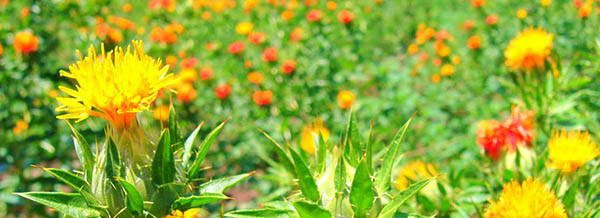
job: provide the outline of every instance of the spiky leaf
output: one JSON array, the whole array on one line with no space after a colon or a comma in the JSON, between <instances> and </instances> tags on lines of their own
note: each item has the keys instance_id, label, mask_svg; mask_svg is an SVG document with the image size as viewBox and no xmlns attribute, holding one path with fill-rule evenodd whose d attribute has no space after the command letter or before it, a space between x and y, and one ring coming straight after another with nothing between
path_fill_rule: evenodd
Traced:
<instances>
[{"instance_id":1,"label":"spiky leaf","mask_svg":"<svg viewBox=\"0 0 600 218\"><path fill-rule=\"evenodd\" d=\"M216 139L220 134L226 122L223 122L209 133L205 139L203 141L200 146L200 148L196 155L196 158L192 164L188 171L188 177L190 178L194 178L198 172L205 157L210 147L214 142Z\"/></svg>"},{"instance_id":2,"label":"spiky leaf","mask_svg":"<svg viewBox=\"0 0 600 218\"><path fill-rule=\"evenodd\" d=\"M174 181L176 171L175 166L173 154L171 144L171 139L169 130L164 130L161 134L159 142L155 154L154 159L152 163L152 180L155 185L160 185L168 183Z\"/></svg>"},{"instance_id":3,"label":"spiky leaf","mask_svg":"<svg viewBox=\"0 0 600 218\"><path fill-rule=\"evenodd\" d=\"M407 189L403 191L393 198L391 202L390 202L383 208L378 216L378 218L388 218L393 217L402 204L415 195L430 182L435 179L433 178L428 178L430 179L425 179L412 184Z\"/></svg>"},{"instance_id":4,"label":"spiky leaf","mask_svg":"<svg viewBox=\"0 0 600 218\"><path fill-rule=\"evenodd\" d=\"M223 200L230 199L229 197L223 194L219 193L201 193L203 194L186 197L183 197L179 198L171 205L171 209L176 210L174 209L181 210L186 210L192 208L196 208L201 206L207 204L218 202Z\"/></svg>"},{"instance_id":5,"label":"spiky leaf","mask_svg":"<svg viewBox=\"0 0 600 218\"><path fill-rule=\"evenodd\" d=\"M88 206L85 200L80 194L74 193L48 192L28 192L26 193L15 193L18 195L49 207L55 209L60 212L68 216L77 217L99 217L103 214L99 210L92 208Z\"/></svg>"},{"instance_id":6,"label":"spiky leaf","mask_svg":"<svg viewBox=\"0 0 600 218\"><path fill-rule=\"evenodd\" d=\"M290 148L290 152L294 161L295 170L297 179L300 186L301 191L305 198L314 202L318 202L320 198L320 195L314 179L309 169L304 161L297 152Z\"/></svg>"},{"instance_id":7,"label":"spiky leaf","mask_svg":"<svg viewBox=\"0 0 600 218\"><path fill-rule=\"evenodd\" d=\"M359 164L356 170L355 175L353 180L349 199L356 218L362 217L366 217L366 215L369 210L373 205L375 194L373 188L373 182L369 174L369 168L365 159L363 159Z\"/></svg>"},{"instance_id":8,"label":"spiky leaf","mask_svg":"<svg viewBox=\"0 0 600 218\"><path fill-rule=\"evenodd\" d=\"M301 218L331 218L332 216L330 212L320 207L319 205L307 202L301 201L300 201L293 204L300 217Z\"/></svg>"}]
</instances>

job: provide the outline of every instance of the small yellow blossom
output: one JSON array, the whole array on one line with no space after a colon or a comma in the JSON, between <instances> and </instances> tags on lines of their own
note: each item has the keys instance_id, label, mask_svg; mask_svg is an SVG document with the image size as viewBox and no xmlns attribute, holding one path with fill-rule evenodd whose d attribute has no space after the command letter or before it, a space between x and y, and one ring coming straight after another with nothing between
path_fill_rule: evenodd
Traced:
<instances>
[{"instance_id":1,"label":"small yellow blossom","mask_svg":"<svg viewBox=\"0 0 600 218\"><path fill-rule=\"evenodd\" d=\"M330 131L326 128L321 120L318 120L314 122L305 126L301 133L301 142L300 144L302 149L306 152L310 154L314 154L316 149L316 145L315 140L320 140L319 136L324 138L322 139L326 141L329 139Z\"/></svg>"}]
</instances>

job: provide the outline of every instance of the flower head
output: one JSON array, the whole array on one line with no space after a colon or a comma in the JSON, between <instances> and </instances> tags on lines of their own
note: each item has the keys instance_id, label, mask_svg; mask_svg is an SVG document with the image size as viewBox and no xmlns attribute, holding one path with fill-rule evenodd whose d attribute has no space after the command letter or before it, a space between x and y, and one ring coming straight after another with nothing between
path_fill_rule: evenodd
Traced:
<instances>
[{"instance_id":1,"label":"flower head","mask_svg":"<svg viewBox=\"0 0 600 218\"><path fill-rule=\"evenodd\" d=\"M402 191L409 187L410 183L417 180L430 178L438 176L439 174L435 168L432 164L428 163L419 160L408 163L406 166L405 165L399 173L395 182L395 185L397 189Z\"/></svg>"},{"instance_id":2,"label":"flower head","mask_svg":"<svg viewBox=\"0 0 600 218\"><path fill-rule=\"evenodd\" d=\"M253 31L254 25L250 22L242 22L238 24L237 23L235 30L236 28L236 32L241 35L247 35Z\"/></svg>"},{"instance_id":3,"label":"flower head","mask_svg":"<svg viewBox=\"0 0 600 218\"><path fill-rule=\"evenodd\" d=\"M342 23L346 25L352 23L355 17L353 13L351 11L347 10L343 10L338 13L338 20Z\"/></svg>"},{"instance_id":4,"label":"flower head","mask_svg":"<svg viewBox=\"0 0 600 218\"><path fill-rule=\"evenodd\" d=\"M349 109L354 103L356 99L356 96L351 91L345 90L343 90L338 93L337 98L338 104L340 108L345 109Z\"/></svg>"},{"instance_id":5,"label":"flower head","mask_svg":"<svg viewBox=\"0 0 600 218\"><path fill-rule=\"evenodd\" d=\"M223 100L229 97L229 96L231 92L231 87L229 84L225 83L218 85L214 90L215 94L219 99Z\"/></svg>"},{"instance_id":6,"label":"flower head","mask_svg":"<svg viewBox=\"0 0 600 218\"><path fill-rule=\"evenodd\" d=\"M297 65L296 61L292 60L286 60L282 65L282 67L281 68L284 74L289 75L293 74L296 70Z\"/></svg>"},{"instance_id":7,"label":"flower head","mask_svg":"<svg viewBox=\"0 0 600 218\"><path fill-rule=\"evenodd\" d=\"M524 70L543 69L547 58L552 51L553 35L541 29L529 28L518 34L518 36L511 40L504 53L506 60L505 65L512 70Z\"/></svg>"},{"instance_id":8,"label":"flower head","mask_svg":"<svg viewBox=\"0 0 600 218\"><path fill-rule=\"evenodd\" d=\"M156 98L159 91L173 83L174 77L168 73L168 66L162 66L161 62L145 54L143 50L143 42L134 40L131 45L124 49L118 46L112 51L105 53L103 45L99 55L93 46L89 48L86 58L79 55L80 60L69 66L69 71L61 71L60 75L75 80L77 84L74 89L62 86L58 87L69 97L57 97L60 106L55 110L66 113L56 117L60 119L74 119L80 121L92 116L101 117L108 121L116 128L126 128L134 121L135 113L147 110Z\"/></svg>"},{"instance_id":9,"label":"flower head","mask_svg":"<svg viewBox=\"0 0 600 218\"><path fill-rule=\"evenodd\" d=\"M39 41L38 37L34 35L31 31L22 31L15 34L13 44L14 49L19 53L25 54L29 54L34 52L38 50L39 42Z\"/></svg>"},{"instance_id":10,"label":"flower head","mask_svg":"<svg viewBox=\"0 0 600 218\"><path fill-rule=\"evenodd\" d=\"M528 179L521 184L515 181L505 184L498 200L496 201L490 200L490 205L485 212L484 217L488 218L503 217L540 217L538 218L547 217L558 218L567 217L564 207L557 197L544 184L537 180L532 179Z\"/></svg>"},{"instance_id":11,"label":"flower head","mask_svg":"<svg viewBox=\"0 0 600 218\"><path fill-rule=\"evenodd\" d=\"M260 91L256 91L252 94L252 98L255 103L260 106L267 106L271 104L273 96L273 93L269 90L262 91L258 90Z\"/></svg>"},{"instance_id":12,"label":"flower head","mask_svg":"<svg viewBox=\"0 0 600 218\"><path fill-rule=\"evenodd\" d=\"M262 60L266 62L276 62L278 58L278 52L276 48L272 47L269 47L265 49L262 54Z\"/></svg>"},{"instance_id":13,"label":"flower head","mask_svg":"<svg viewBox=\"0 0 600 218\"><path fill-rule=\"evenodd\" d=\"M175 210L169 215L167 215L163 218L196 218L203 217L204 214L202 214L206 212L201 209L202 208L192 208L185 211Z\"/></svg>"},{"instance_id":14,"label":"flower head","mask_svg":"<svg viewBox=\"0 0 600 218\"><path fill-rule=\"evenodd\" d=\"M329 138L330 133L328 129L324 125L322 120L318 120L305 126L304 127L301 133L301 140L300 145L303 150L311 155L315 153L316 147L316 140L320 140L319 137L323 138L326 142Z\"/></svg>"},{"instance_id":15,"label":"flower head","mask_svg":"<svg viewBox=\"0 0 600 218\"><path fill-rule=\"evenodd\" d=\"M256 71L248 73L247 78L249 82L254 84L256 85L260 85L264 79L263 75L259 72Z\"/></svg>"},{"instance_id":16,"label":"flower head","mask_svg":"<svg viewBox=\"0 0 600 218\"><path fill-rule=\"evenodd\" d=\"M548 144L550 164L550 167L561 170L562 172L569 173L573 172L589 161L597 157L600 153L600 151L597 146L592 140L588 132L568 131L563 130L554 132Z\"/></svg>"}]
</instances>

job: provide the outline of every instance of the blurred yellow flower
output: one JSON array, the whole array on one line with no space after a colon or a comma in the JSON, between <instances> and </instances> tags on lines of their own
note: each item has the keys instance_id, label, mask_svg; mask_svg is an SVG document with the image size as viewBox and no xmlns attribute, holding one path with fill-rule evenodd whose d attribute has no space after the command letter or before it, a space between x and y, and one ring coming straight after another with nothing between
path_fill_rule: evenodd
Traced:
<instances>
[{"instance_id":1,"label":"blurred yellow flower","mask_svg":"<svg viewBox=\"0 0 600 218\"><path fill-rule=\"evenodd\" d=\"M411 43L408 47L407 52L408 50L408 54L412 55L416 54L419 50L419 49L418 45Z\"/></svg>"},{"instance_id":2,"label":"blurred yellow flower","mask_svg":"<svg viewBox=\"0 0 600 218\"><path fill-rule=\"evenodd\" d=\"M558 218L567 218L564 207L557 197L541 182L530 178L525 181L521 184L515 181L505 184L498 200L498 201L490 200L490 205L485 212L484 217L488 218L507 217L515 218L519 217Z\"/></svg>"},{"instance_id":3,"label":"blurred yellow flower","mask_svg":"<svg viewBox=\"0 0 600 218\"><path fill-rule=\"evenodd\" d=\"M552 4L552 0L540 0L540 4L545 7L547 7Z\"/></svg>"},{"instance_id":4,"label":"blurred yellow flower","mask_svg":"<svg viewBox=\"0 0 600 218\"><path fill-rule=\"evenodd\" d=\"M517 35L518 36L511 40L504 53L506 60L505 65L512 70L526 70L543 69L545 66L545 62L549 55L551 54L553 45L553 35L541 29L528 28Z\"/></svg>"},{"instance_id":5,"label":"blurred yellow flower","mask_svg":"<svg viewBox=\"0 0 600 218\"><path fill-rule=\"evenodd\" d=\"M449 76L453 75L455 71L455 67L451 64L444 64L440 69L440 75L443 76Z\"/></svg>"},{"instance_id":6,"label":"blurred yellow flower","mask_svg":"<svg viewBox=\"0 0 600 218\"><path fill-rule=\"evenodd\" d=\"M333 1L327 1L326 5L328 10L334 11L337 7L337 3Z\"/></svg>"},{"instance_id":7,"label":"blurred yellow flower","mask_svg":"<svg viewBox=\"0 0 600 218\"><path fill-rule=\"evenodd\" d=\"M527 10L520 8L522 9L518 9L517 12L517 18L521 19L525 19L526 18L528 14Z\"/></svg>"},{"instance_id":8,"label":"blurred yellow flower","mask_svg":"<svg viewBox=\"0 0 600 218\"><path fill-rule=\"evenodd\" d=\"M179 210L175 210L169 215L167 215L163 218L198 218L202 217L203 210L200 208L191 208L193 209L189 209L184 212L183 212Z\"/></svg>"},{"instance_id":9,"label":"blurred yellow flower","mask_svg":"<svg viewBox=\"0 0 600 218\"><path fill-rule=\"evenodd\" d=\"M250 22L241 22L237 24L236 28L236 32L241 35L246 35L252 32L254 25Z\"/></svg>"},{"instance_id":10,"label":"blurred yellow flower","mask_svg":"<svg viewBox=\"0 0 600 218\"><path fill-rule=\"evenodd\" d=\"M162 106L159 106L154 109L152 114L154 119L164 122L168 121L169 117L169 106L164 105L160 105Z\"/></svg>"},{"instance_id":11,"label":"blurred yellow flower","mask_svg":"<svg viewBox=\"0 0 600 218\"><path fill-rule=\"evenodd\" d=\"M103 44L99 55L94 46L90 47L86 57L82 57L78 52L79 61L69 66L69 70L60 72L61 76L73 79L77 82L74 90L60 85L59 89L70 97L57 97L60 106L55 109L59 112L66 112L56 117L60 119L74 119L80 121L92 116L101 117L108 121L116 128L128 128L135 119L135 114L148 109L155 99L159 91L168 86L174 81L174 77L167 73L168 67L162 65L160 61L146 55L143 50L143 43L139 41L132 41L131 45L124 49L118 46L112 51L105 53Z\"/></svg>"},{"instance_id":12,"label":"blurred yellow flower","mask_svg":"<svg viewBox=\"0 0 600 218\"><path fill-rule=\"evenodd\" d=\"M328 129L324 126L323 121L318 120L305 126L304 127L301 133L301 140L300 145L303 150L311 155L315 154L316 144L315 140L320 140L321 136L325 142L329 139L330 133Z\"/></svg>"},{"instance_id":13,"label":"blurred yellow flower","mask_svg":"<svg viewBox=\"0 0 600 218\"><path fill-rule=\"evenodd\" d=\"M401 169L397 177L395 182L395 186L398 190L402 191L409 187L411 182L416 181L421 179L425 179L435 177L437 177L439 174L433 165L429 163L426 163L420 160L418 160L409 163Z\"/></svg>"},{"instance_id":14,"label":"blurred yellow flower","mask_svg":"<svg viewBox=\"0 0 600 218\"><path fill-rule=\"evenodd\" d=\"M550 163L550 167L560 170L565 173L569 173L573 172L591 160L597 157L600 153L600 152L596 145L592 140L588 132L570 131L562 130L564 131L555 131L548 143L548 148Z\"/></svg>"}]
</instances>

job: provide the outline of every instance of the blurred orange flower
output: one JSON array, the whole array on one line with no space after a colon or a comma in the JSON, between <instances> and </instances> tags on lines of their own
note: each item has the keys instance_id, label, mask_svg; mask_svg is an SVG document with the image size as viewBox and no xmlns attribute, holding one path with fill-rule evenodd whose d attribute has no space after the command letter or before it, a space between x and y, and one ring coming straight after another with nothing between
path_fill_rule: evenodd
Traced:
<instances>
[{"instance_id":1,"label":"blurred orange flower","mask_svg":"<svg viewBox=\"0 0 600 218\"><path fill-rule=\"evenodd\" d=\"M252 95L252 98L255 103L260 106L267 106L271 104L273 97L273 93L269 90L262 91L258 90L259 91L255 91Z\"/></svg>"},{"instance_id":2,"label":"blurred orange flower","mask_svg":"<svg viewBox=\"0 0 600 218\"><path fill-rule=\"evenodd\" d=\"M229 53L234 55L238 55L242 53L245 49L245 45L244 43L240 41L236 41L236 42L231 43L228 48Z\"/></svg>"},{"instance_id":3,"label":"blurred orange flower","mask_svg":"<svg viewBox=\"0 0 600 218\"><path fill-rule=\"evenodd\" d=\"M354 19L355 17L353 13L351 11L347 10L343 10L338 13L338 19L341 23L346 24L346 25L351 23Z\"/></svg>"},{"instance_id":4,"label":"blurred orange flower","mask_svg":"<svg viewBox=\"0 0 600 218\"><path fill-rule=\"evenodd\" d=\"M153 110L152 115L154 119L164 122L168 121L169 117L169 106L163 105L159 106L158 106Z\"/></svg>"},{"instance_id":5,"label":"blurred orange flower","mask_svg":"<svg viewBox=\"0 0 600 218\"><path fill-rule=\"evenodd\" d=\"M231 88L227 83L223 83L214 88L214 92L217 98L223 100L228 98L231 92Z\"/></svg>"},{"instance_id":6,"label":"blurred orange flower","mask_svg":"<svg viewBox=\"0 0 600 218\"><path fill-rule=\"evenodd\" d=\"M471 5L476 8L480 8L481 7L485 4L485 0L471 0Z\"/></svg>"},{"instance_id":7,"label":"blurred orange flower","mask_svg":"<svg viewBox=\"0 0 600 218\"><path fill-rule=\"evenodd\" d=\"M212 68L208 67L202 67L200 71L200 78L202 81L206 81L211 80L213 76L213 72Z\"/></svg>"},{"instance_id":8,"label":"blurred orange flower","mask_svg":"<svg viewBox=\"0 0 600 218\"><path fill-rule=\"evenodd\" d=\"M19 135L20 134L29 128L29 126L27 122L23 120L18 120L12 130L15 135Z\"/></svg>"},{"instance_id":9,"label":"blurred orange flower","mask_svg":"<svg viewBox=\"0 0 600 218\"><path fill-rule=\"evenodd\" d=\"M195 89L192 84L188 83L181 83L183 84L179 84L175 87L177 91L177 99L184 103L188 103L192 101L197 97L197 93Z\"/></svg>"},{"instance_id":10,"label":"blurred orange flower","mask_svg":"<svg viewBox=\"0 0 600 218\"><path fill-rule=\"evenodd\" d=\"M298 27L294 28L290 35L290 38L292 42L297 42L301 40L303 36L303 29Z\"/></svg>"},{"instance_id":11,"label":"blurred orange flower","mask_svg":"<svg viewBox=\"0 0 600 218\"><path fill-rule=\"evenodd\" d=\"M248 35L248 41L254 44L261 44L265 41L266 35L264 33L258 32L253 32Z\"/></svg>"},{"instance_id":12,"label":"blurred orange flower","mask_svg":"<svg viewBox=\"0 0 600 218\"><path fill-rule=\"evenodd\" d=\"M254 72L250 72L247 76L248 81L256 85L260 85L262 82L264 78L262 74L260 72L256 72L256 71Z\"/></svg>"},{"instance_id":13,"label":"blurred orange flower","mask_svg":"<svg viewBox=\"0 0 600 218\"><path fill-rule=\"evenodd\" d=\"M276 48L272 47L269 47L265 49L262 54L262 60L266 62L276 62L278 58L278 53Z\"/></svg>"},{"instance_id":14,"label":"blurred orange flower","mask_svg":"<svg viewBox=\"0 0 600 218\"><path fill-rule=\"evenodd\" d=\"M491 25L489 26L495 25L497 24L499 19L497 15L493 14L488 16L487 15L485 22L486 20L486 24Z\"/></svg>"},{"instance_id":15,"label":"blurred orange flower","mask_svg":"<svg viewBox=\"0 0 600 218\"><path fill-rule=\"evenodd\" d=\"M317 22L321 20L323 16L323 14L320 10L314 9L313 9L307 14L306 18L311 22Z\"/></svg>"},{"instance_id":16,"label":"blurred orange flower","mask_svg":"<svg viewBox=\"0 0 600 218\"><path fill-rule=\"evenodd\" d=\"M286 60L282 65L282 67L281 67L284 74L289 75L290 75L295 72L297 65L296 61L292 60Z\"/></svg>"},{"instance_id":17,"label":"blurred orange flower","mask_svg":"<svg viewBox=\"0 0 600 218\"><path fill-rule=\"evenodd\" d=\"M32 32L28 30L24 30L24 31L17 32L14 37L13 46L15 50L19 53L25 54L29 54L37 51L38 49L39 44L39 40L37 36L35 36Z\"/></svg>"},{"instance_id":18,"label":"blurred orange flower","mask_svg":"<svg viewBox=\"0 0 600 218\"><path fill-rule=\"evenodd\" d=\"M338 93L337 98L338 106L343 109L347 109L351 108L354 103L356 99L356 96L351 91L347 90L343 90Z\"/></svg>"},{"instance_id":19,"label":"blurred orange flower","mask_svg":"<svg viewBox=\"0 0 600 218\"><path fill-rule=\"evenodd\" d=\"M476 50L480 48L481 46L481 37L475 35L470 37L469 36L467 43L468 48L472 50Z\"/></svg>"}]
</instances>

